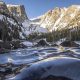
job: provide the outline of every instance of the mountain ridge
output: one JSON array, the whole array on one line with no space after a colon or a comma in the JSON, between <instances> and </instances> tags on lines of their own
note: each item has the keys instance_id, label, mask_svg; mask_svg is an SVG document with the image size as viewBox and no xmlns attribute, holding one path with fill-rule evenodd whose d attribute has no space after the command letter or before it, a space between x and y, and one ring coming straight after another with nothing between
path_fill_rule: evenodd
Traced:
<instances>
[{"instance_id":1,"label":"mountain ridge","mask_svg":"<svg viewBox=\"0 0 80 80\"><path fill-rule=\"evenodd\" d=\"M22 25L21 30L22 30L22 34L26 36L25 37L30 34L37 33L46 33L56 31L58 30L59 31L63 30L76 28L78 26L79 29L80 23L79 25L80 19L80 5L74 5L70 6L67 8L64 7L62 8L57 7L52 10L50 10L44 14L34 19L30 20L27 15L25 11L25 7L22 5L6 4L4 2L0 2L0 9L4 12L6 13L7 10L7 14L12 15L13 15L14 18Z\"/></svg>"},{"instance_id":2,"label":"mountain ridge","mask_svg":"<svg viewBox=\"0 0 80 80\"><path fill-rule=\"evenodd\" d=\"M40 26L41 24L41 27L49 28L48 29L50 32L61 28L61 29L67 27L65 26L69 25L70 22L74 19L76 19L74 18L78 16L75 16L79 13L80 9L80 5L71 5L73 6L69 6L68 8L54 8L54 9L49 11L38 18L38 19L41 21L37 22ZM33 22L35 20L34 18Z\"/></svg>"}]
</instances>

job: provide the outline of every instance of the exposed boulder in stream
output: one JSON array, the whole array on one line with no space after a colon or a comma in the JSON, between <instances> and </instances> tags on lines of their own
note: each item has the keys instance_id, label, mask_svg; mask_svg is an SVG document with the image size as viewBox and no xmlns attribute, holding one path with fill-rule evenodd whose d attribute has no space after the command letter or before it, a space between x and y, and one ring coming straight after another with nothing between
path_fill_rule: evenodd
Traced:
<instances>
[{"instance_id":1,"label":"exposed boulder in stream","mask_svg":"<svg viewBox=\"0 0 80 80\"><path fill-rule=\"evenodd\" d=\"M51 44L52 48L53 47L59 46L55 43Z\"/></svg>"},{"instance_id":2,"label":"exposed boulder in stream","mask_svg":"<svg viewBox=\"0 0 80 80\"><path fill-rule=\"evenodd\" d=\"M73 41L65 41L63 42L59 45L66 47L79 47L79 44L78 44Z\"/></svg>"},{"instance_id":3,"label":"exposed boulder in stream","mask_svg":"<svg viewBox=\"0 0 80 80\"><path fill-rule=\"evenodd\" d=\"M50 46L48 42L46 40L42 39L40 40L39 40L35 46L39 47L40 46Z\"/></svg>"},{"instance_id":4,"label":"exposed boulder in stream","mask_svg":"<svg viewBox=\"0 0 80 80\"><path fill-rule=\"evenodd\" d=\"M2 50L7 49L10 50L11 49L25 48L26 46L23 45L23 44L22 45L20 40L16 40L16 41L6 41L6 42L0 42L0 48L1 48L0 50L2 49ZM3 48L3 49L2 48Z\"/></svg>"}]
</instances>

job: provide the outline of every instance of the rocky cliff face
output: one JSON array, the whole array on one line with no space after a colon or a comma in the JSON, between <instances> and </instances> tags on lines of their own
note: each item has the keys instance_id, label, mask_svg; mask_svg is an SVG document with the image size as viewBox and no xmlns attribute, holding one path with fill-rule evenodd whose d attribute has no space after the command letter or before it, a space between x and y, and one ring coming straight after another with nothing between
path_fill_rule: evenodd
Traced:
<instances>
[{"instance_id":1,"label":"rocky cliff face","mask_svg":"<svg viewBox=\"0 0 80 80\"><path fill-rule=\"evenodd\" d=\"M17 37L19 38L20 37L25 38L28 34L38 32L36 33L41 32L45 32L48 30L46 29L45 29L39 26L38 24L34 23L30 20L28 18L26 14L25 9L23 5L19 5L7 4L3 3L5 2L0 2L0 17L1 19L4 23L4 25L1 23L0 24L1 25L6 26L6 28L3 27L2 29L2 26L0 26L1 29L4 30L7 28L11 27L12 28L13 28L12 25L14 25L14 29L16 31L10 31L10 33L9 34L12 35L11 37L13 37L13 36L12 32L13 33L15 33L15 35L18 34ZM18 27L19 25L22 32L19 31L16 27L17 26ZM3 31L2 30L0 37L1 35L1 39L3 34L2 33L3 32L5 31ZM15 26L14 20L15 20L17 24ZM4 17L6 20L5 19L6 22L3 21ZM10 22L9 25L8 24L7 26L8 22ZM7 33L8 34L8 31Z\"/></svg>"},{"instance_id":2,"label":"rocky cliff face","mask_svg":"<svg viewBox=\"0 0 80 80\"><path fill-rule=\"evenodd\" d=\"M0 11L4 12L10 15L13 15L16 19L18 21L22 23L23 21L24 23L24 20L28 19L27 15L25 11L24 5L18 5L6 4L2 1L0 3Z\"/></svg>"},{"instance_id":3,"label":"rocky cliff face","mask_svg":"<svg viewBox=\"0 0 80 80\"><path fill-rule=\"evenodd\" d=\"M8 4L7 7L10 13L14 15L14 16L19 22L23 22L24 20L28 19L28 18L25 11L24 5L16 5Z\"/></svg>"},{"instance_id":4,"label":"rocky cliff face","mask_svg":"<svg viewBox=\"0 0 80 80\"><path fill-rule=\"evenodd\" d=\"M67 8L56 8L53 10L48 11L48 12L41 16L37 18L39 21L36 21L36 19L32 21L34 22L35 21L42 27L44 27L48 29L48 31L60 30L63 29L68 28L75 27L76 24L78 27L79 21L79 17L78 19L80 12L80 5L73 5Z\"/></svg>"},{"instance_id":5,"label":"rocky cliff face","mask_svg":"<svg viewBox=\"0 0 80 80\"><path fill-rule=\"evenodd\" d=\"M75 5L69 7L64 15L60 21L57 25L58 28L56 29L59 29L66 28L66 25L67 27L68 25L67 29L68 28L70 28L70 26L68 26L69 25L72 21L73 20L76 18L78 13L80 13L79 10L80 10L79 6ZM71 25L74 26L76 25ZM54 26L53 25L53 27L54 27Z\"/></svg>"},{"instance_id":6,"label":"rocky cliff face","mask_svg":"<svg viewBox=\"0 0 80 80\"><path fill-rule=\"evenodd\" d=\"M7 13L9 13L9 9L8 11L7 7L5 3L1 1L0 4L0 11Z\"/></svg>"},{"instance_id":7,"label":"rocky cliff face","mask_svg":"<svg viewBox=\"0 0 80 80\"><path fill-rule=\"evenodd\" d=\"M3 12L0 12L0 40L7 41L11 41L16 39L20 39L21 26L20 28L20 26L13 16L11 16Z\"/></svg>"},{"instance_id":8,"label":"rocky cliff face","mask_svg":"<svg viewBox=\"0 0 80 80\"><path fill-rule=\"evenodd\" d=\"M7 41L11 41L16 39L20 39L21 37L21 32L22 34L21 30L21 26L17 20L14 15L11 14L6 5L4 2L0 2L0 40Z\"/></svg>"},{"instance_id":9,"label":"rocky cliff face","mask_svg":"<svg viewBox=\"0 0 80 80\"><path fill-rule=\"evenodd\" d=\"M57 22L55 21L58 21L59 22L66 10L67 9L56 8L53 10L51 10L46 13L46 14L41 17L41 21L40 24L43 28L43 25L45 27L50 31L52 31L53 25L56 26Z\"/></svg>"},{"instance_id":10,"label":"rocky cliff face","mask_svg":"<svg viewBox=\"0 0 80 80\"><path fill-rule=\"evenodd\" d=\"M49 31L50 32L58 30L68 29L72 29L78 27L79 29L80 23L80 5L73 5L67 8L59 8L57 7L52 10L50 10L46 13L44 15L40 16L39 17L32 20L29 20L26 14L25 9L23 5L13 5L11 4L7 5L3 2L0 2L0 11L5 13L9 15L12 15L15 19L17 22L21 23L23 27L21 27L22 32L21 34L25 35L25 36L31 33L39 32L40 33L45 33Z\"/></svg>"}]
</instances>

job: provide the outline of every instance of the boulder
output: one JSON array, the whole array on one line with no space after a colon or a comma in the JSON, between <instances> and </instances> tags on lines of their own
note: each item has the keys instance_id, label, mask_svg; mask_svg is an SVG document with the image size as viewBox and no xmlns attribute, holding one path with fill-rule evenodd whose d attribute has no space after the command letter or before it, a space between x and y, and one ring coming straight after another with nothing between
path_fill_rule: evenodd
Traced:
<instances>
[{"instance_id":1,"label":"boulder","mask_svg":"<svg viewBox=\"0 0 80 80\"><path fill-rule=\"evenodd\" d=\"M21 48L20 41L18 40L16 41L11 41L11 42L13 49L16 49Z\"/></svg>"},{"instance_id":2,"label":"boulder","mask_svg":"<svg viewBox=\"0 0 80 80\"><path fill-rule=\"evenodd\" d=\"M1 50L3 48L7 49L11 49L11 44L8 42L0 42L0 44Z\"/></svg>"},{"instance_id":3,"label":"boulder","mask_svg":"<svg viewBox=\"0 0 80 80\"><path fill-rule=\"evenodd\" d=\"M49 46L49 45L46 40L41 39L43 40L38 41L36 45L34 45L38 47L39 46Z\"/></svg>"},{"instance_id":4,"label":"boulder","mask_svg":"<svg viewBox=\"0 0 80 80\"><path fill-rule=\"evenodd\" d=\"M12 41L0 42L0 47L1 51L3 49L10 49L8 50L14 49L23 48L24 46L24 44L23 46L19 40L15 40L17 41Z\"/></svg>"},{"instance_id":5,"label":"boulder","mask_svg":"<svg viewBox=\"0 0 80 80\"><path fill-rule=\"evenodd\" d=\"M6 68L4 73L7 74L11 74L12 72L12 68Z\"/></svg>"},{"instance_id":6,"label":"boulder","mask_svg":"<svg viewBox=\"0 0 80 80\"><path fill-rule=\"evenodd\" d=\"M63 42L59 45L66 47L79 47L79 44L78 44L73 41L65 41Z\"/></svg>"},{"instance_id":7,"label":"boulder","mask_svg":"<svg viewBox=\"0 0 80 80\"><path fill-rule=\"evenodd\" d=\"M52 48L53 47L59 46L58 45L54 43L55 44L51 44Z\"/></svg>"}]
</instances>

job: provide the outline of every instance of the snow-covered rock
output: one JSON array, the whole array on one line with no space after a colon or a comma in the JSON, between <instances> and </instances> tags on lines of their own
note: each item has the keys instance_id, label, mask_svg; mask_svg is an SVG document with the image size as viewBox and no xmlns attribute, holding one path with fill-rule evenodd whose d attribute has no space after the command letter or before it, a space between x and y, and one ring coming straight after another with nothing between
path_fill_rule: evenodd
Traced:
<instances>
[{"instance_id":1,"label":"snow-covered rock","mask_svg":"<svg viewBox=\"0 0 80 80\"><path fill-rule=\"evenodd\" d=\"M33 64L29 67L23 69L23 70L20 74L13 78L16 80L19 80L17 79L21 80L25 79L26 80L36 80L45 78L49 76L50 75L57 76L61 76L69 78L73 80L80 80L80 68L79 70L80 66L80 60L75 58L67 57L55 57L53 58L54 57L43 60L39 62L37 62ZM12 80L11 78L10 80Z\"/></svg>"},{"instance_id":2,"label":"snow-covered rock","mask_svg":"<svg viewBox=\"0 0 80 80\"><path fill-rule=\"evenodd\" d=\"M39 40L35 46L38 46L36 47L41 46L50 46L50 44L45 40L47 39L43 39Z\"/></svg>"},{"instance_id":3,"label":"snow-covered rock","mask_svg":"<svg viewBox=\"0 0 80 80\"><path fill-rule=\"evenodd\" d=\"M32 47L33 45L33 43L28 41L24 41L23 43L22 41L22 44L28 47Z\"/></svg>"}]
</instances>

